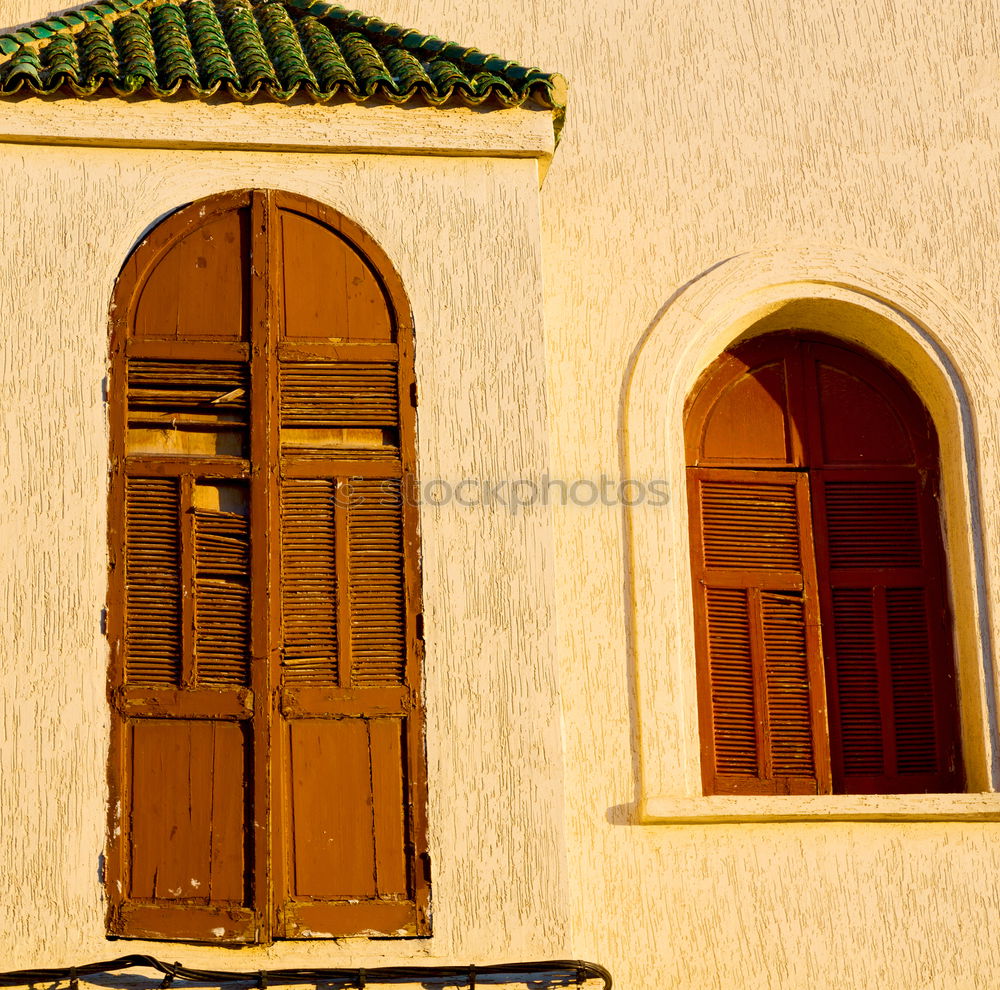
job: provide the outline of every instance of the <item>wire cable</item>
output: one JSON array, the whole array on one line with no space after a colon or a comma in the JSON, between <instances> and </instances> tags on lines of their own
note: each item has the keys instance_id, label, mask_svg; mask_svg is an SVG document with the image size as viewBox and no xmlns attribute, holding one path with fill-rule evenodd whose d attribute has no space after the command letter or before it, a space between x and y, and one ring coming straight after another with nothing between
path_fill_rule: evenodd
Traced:
<instances>
[{"instance_id":1,"label":"wire cable","mask_svg":"<svg viewBox=\"0 0 1000 990\"><path fill-rule=\"evenodd\" d=\"M513 983L530 981L535 984L541 980L549 985L574 981L579 985L588 980L601 979L604 990L612 990L612 977L608 970L597 964L580 960L528 961L487 965L390 966L373 968L306 968L245 971L204 970L190 969L178 963L167 964L152 956L133 954L106 961L70 967L0 972L0 987L21 986L68 981L75 990L79 980L87 977L141 967L154 970L163 975L162 988L170 987L174 980L213 984L221 987L237 982L262 988L283 984L324 984L324 990L350 990L370 984L419 983L429 979L469 986L475 990L477 980L492 978L491 982ZM553 974L546 982L542 974Z\"/></svg>"}]
</instances>

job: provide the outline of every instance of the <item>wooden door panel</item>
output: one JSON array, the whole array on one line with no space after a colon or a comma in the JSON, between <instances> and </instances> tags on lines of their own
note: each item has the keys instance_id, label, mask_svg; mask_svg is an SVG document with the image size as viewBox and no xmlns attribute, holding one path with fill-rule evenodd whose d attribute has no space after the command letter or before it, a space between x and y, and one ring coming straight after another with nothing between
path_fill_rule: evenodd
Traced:
<instances>
[{"instance_id":1,"label":"wooden door panel","mask_svg":"<svg viewBox=\"0 0 1000 990\"><path fill-rule=\"evenodd\" d=\"M368 263L351 244L332 229L314 219L288 209L279 209L283 240L284 306L284 336L290 338L338 338L347 340L390 341L393 335L392 318L382 286Z\"/></svg>"},{"instance_id":2,"label":"wooden door panel","mask_svg":"<svg viewBox=\"0 0 1000 990\"><path fill-rule=\"evenodd\" d=\"M307 719L289 723L290 844L292 865L290 891L292 897L339 899L373 897L376 892L373 805L368 727L364 719Z\"/></svg>"},{"instance_id":3,"label":"wooden door panel","mask_svg":"<svg viewBox=\"0 0 1000 990\"><path fill-rule=\"evenodd\" d=\"M793 463L792 436L788 413L788 403L784 361L776 361L753 369L737 380L721 395L708 416L704 429L698 463L702 465L723 464L730 466L741 464L785 466Z\"/></svg>"},{"instance_id":4,"label":"wooden door panel","mask_svg":"<svg viewBox=\"0 0 1000 990\"><path fill-rule=\"evenodd\" d=\"M289 886L283 912L286 937L313 937L324 931L343 930L343 925L358 931L415 933L417 914L413 892L406 745L407 720L395 717L375 718L347 717L290 719L287 723L288 832L285 843Z\"/></svg>"},{"instance_id":5,"label":"wooden door panel","mask_svg":"<svg viewBox=\"0 0 1000 990\"><path fill-rule=\"evenodd\" d=\"M404 718L297 718L288 722L288 767L290 818L289 850L292 862L290 894L293 898L339 899L407 896L408 890L406 855L407 841Z\"/></svg>"},{"instance_id":6,"label":"wooden door panel","mask_svg":"<svg viewBox=\"0 0 1000 990\"><path fill-rule=\"evenodd\" d=\"M393 718L368 719L372 773L372 786L377 893L382 897L407 897L409 893L406 857L407 832L406 811L408 805L404 776L405 756L403 745L404 720Z\"/></svg>"},{"instance_id":7,"label":"wooden door panel","mask_svg":"<svg viewBox=\"0 0 1000 990\"><path fill-rule=\"evenodd\" d=\"M247 891L245 848L247 816L245 782L247 747L241 723L176 719L142 719L131 722L131 744L133 763L130 816L132 821L130 895L134 900L195 902L215 906L245 904Z\"/></svg>"},{"instance_id":8,"label":"wooden door panel","mask_svg":"<svg viewBox=\"0 0 1000 990\"><path fill-rule=\"evenodd\" d=\"M181 340L208 338L246 340L249 323L249 296L250 270L249 257L250 229L249 207L222 213L177 240L158 261L141 290L134 316L134 335L139 338L161 338Z\"/></svg>"}]
</instances>

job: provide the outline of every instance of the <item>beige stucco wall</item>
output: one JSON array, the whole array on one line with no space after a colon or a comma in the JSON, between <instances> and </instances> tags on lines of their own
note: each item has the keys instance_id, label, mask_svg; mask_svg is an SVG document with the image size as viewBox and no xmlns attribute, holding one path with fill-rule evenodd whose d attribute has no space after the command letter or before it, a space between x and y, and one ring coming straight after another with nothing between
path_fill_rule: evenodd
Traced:
<instances>
[{"instance_id":1,"label":"beige stucco wall","mask_svg":"<svg viewBox=\"0 0 1000 990\"><path fill-rule=\"evenodd\" d=\"M928 2L829 5L740 2L670 4L640 0L560 5L525 0L472 6L447 0L382 0L377 13L565 73L571 85L569 121L541 194L553 473L590 479L618 470L622 445L622 387L633 352L681 286L734 254L752 259L723 291L739 297L767 265L764 255L791 245L815 257L840 246L855 259L855 282L841 264L827 274L867 287L860 273L906 273L913 291L895 304L926 317L927 330L953 362L970 400L981 496L986 587L996 596L998 530L995 354L1000 338L995 191L1000 185L997 5L984 1L947 7ZM976 987L995 983L1000 967L993 927L1000 905L998 825L983 822L641 825L636 658L629 650L625 518L617 507L556 512L557 592L567 774L567 814L576 952L608 964L622 988ZM664 615L666 650L677 644L680 616ZM680 359L689 342L680 336L661 345ZM997 643L997 610L987 620ZM680 463L680 435L671 454Z\"/></svg>"},{"instance_id":2,"label":"beige stucco wall","mask_svg":"<svg viewBox=\"0 0 1000 990\"><path fill-rule=\"evenodd\" d=\"M100 629L106 586L107 433L101 388L107 367L107 313L114 278L143 230L165 212L204 194L248 186L283 188L330 203L362 225L386 249L407 288L417 329L418 443L422 478L503 477L520 470L542 471L547 458L536 160L58 148L0 144L3 184L0 365L0 589L6 632L0 643L0 863L0 970L107 958L99 858L104 845L108 732L105 691L107 646ZM156 953L201 966L375 965L395 962L484 960L499 945L516 959L564 955L569 942L557 669L554 650L551 524L544 511L473 513L453 502L422 509L430 840L434 890L432 938L391 942L293 943L242 951L120 943L119 951Z\"/></svg>"},{"instance_id":3,"label":"beige stucco wall","mask_svg":"<svg viewBox=\"0 0 1000 990\"><path fill-rule=\"evenodd\" d=\"M996 192L1000 187L1000 30L990 2L823 5L628 2L463 4L452 0L377 0L369 12L564 73L572 83L569 121L542 191L539 238L528 160L367 159L36 148L0 148L4 175L2 409L12 443L2 451L3 596L9 631L0 647L7 693L0 702L0 861L6 877L0 919L9 965L67 963L111 954L101 938L96 865L103 824L103 645L96 625L103 594L103 318L117 261L154 215L206 191L257 183L292 188L329 201L369 228L400 268L416 310L422 382L421 459L426 476L541 472L545 462L539 331L539 251L543 270L550 475L571 480L615 476L623 460L625 383L638 348L657 338L667 381L676 365L691 376L732 338L732 327L703 314L745 313L731 301L785 279L774 253L812 259L806 277L878 296L914 320L952 364L967 401L970 484L979 485L982 513L950 511L949 526L980 526L971 582L986 590L981 667L998 639L998 449L1000 309ZM425 592L440 648L428 652L436 929L427 957L487 960L572 953L608 965L621 988L986 987L1000 976L1000 950L992 928L1000 910L1000 823L969 821L640 823L644 750L670 713L641 721L627 519L619 507L596 506L517 515L424 511ZM415 950L382 944L244 950L225 964L252 967L256 957L376 964ZM662 615L664 641L682 666L686 617L679 603ZM7 24L45 12L36 0L2 4ZM481 432L481 415L503 402L504 436ZM681 436L663 430L664 460L679 465ZM685 314L690 279L713 290ZM699 277L735 255L732 278ZM491 732L497 697L506 707L505 733ZM212 952L185 948L166 954L203 962ZM520 409L506 387L513 380L529 386ZM682 576L684 545L664 551ZM399 200L427 207L417 224ZM559 674L544 662L555 642ZM426 348L420 325L437 328Z\"/></svg>"}]
</instances>

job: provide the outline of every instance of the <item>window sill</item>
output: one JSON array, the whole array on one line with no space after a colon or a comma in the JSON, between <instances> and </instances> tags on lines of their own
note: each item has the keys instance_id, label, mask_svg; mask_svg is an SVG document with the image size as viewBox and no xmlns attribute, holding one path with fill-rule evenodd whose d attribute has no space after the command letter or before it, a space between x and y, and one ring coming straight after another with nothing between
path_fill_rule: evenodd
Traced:
<instances>
[{"instance_id":1,"label":"window sill","mask_svg":"<svg viewBox=\"0 0 1000 990\"><path fill-rule=\"evenodd\" d=\"M728 824L747 822L876 821L1000 821L1000 793L966 793L960 794L869 795L777 796L699 796L695 797L659 796L648 798L642 803L639 821L644 824Z\"/></svg>"}]
</instances>

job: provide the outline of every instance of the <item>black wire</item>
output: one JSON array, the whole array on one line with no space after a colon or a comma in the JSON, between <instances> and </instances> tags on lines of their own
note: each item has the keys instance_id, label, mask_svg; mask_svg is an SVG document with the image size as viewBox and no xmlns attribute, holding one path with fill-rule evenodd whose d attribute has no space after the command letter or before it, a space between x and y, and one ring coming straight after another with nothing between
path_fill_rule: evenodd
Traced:
<instances>
[{"instance_id":1,"label":"black wire","mask_svg":"<svg viewBox=\"0 0 1000 990\"><path fill-rule=\"evenodd\" d=\"M333 969L315 968L244 971L217 971L188 969L179 963L167 964L151 956L134 954L112 960L71 967L0 972L0 987L4 987L71 980L138 967L153 969L164 975L164 986L176 979L220 985L241 982L267 987L269 983L317 983L337 984L339 988L355 988L369 981L376 983L420 982L428 978L467 983L472 973L477 977L511 977L507 982L523 982L512 977L529 975L537 980L540 973L556 973L569 978L601 979L605 990L612 989L612 975L601 965L580 960L548 960L469 966L394 966L360 969Z\"/></svg>"}]
</instances>

